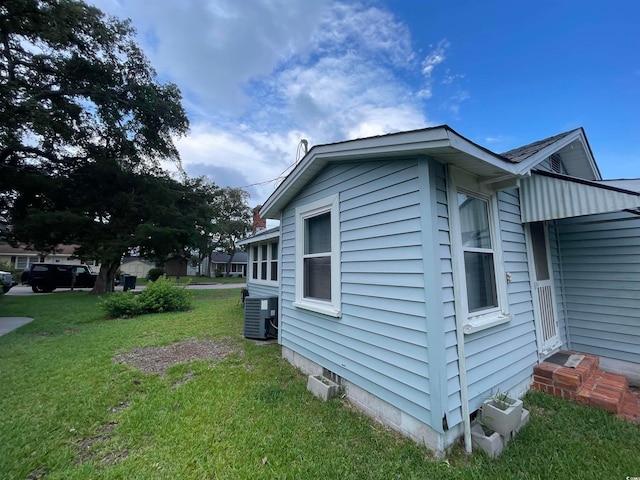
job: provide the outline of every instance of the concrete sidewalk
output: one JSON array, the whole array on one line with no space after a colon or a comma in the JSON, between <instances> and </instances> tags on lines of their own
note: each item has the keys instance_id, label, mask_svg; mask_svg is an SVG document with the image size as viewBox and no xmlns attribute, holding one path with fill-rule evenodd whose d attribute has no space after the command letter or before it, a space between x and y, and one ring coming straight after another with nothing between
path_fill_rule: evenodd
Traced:
<instances>
[{"instance_id":1,"label":"concrete sidewalk","mask_svg":"<svg viewBox=\"0 0 640 480\"><path fill-rule=\"evenodd\" d=\"M0 336L4 335L34 320L28 317L0 317Z\"/></svg>"}]
</instances>

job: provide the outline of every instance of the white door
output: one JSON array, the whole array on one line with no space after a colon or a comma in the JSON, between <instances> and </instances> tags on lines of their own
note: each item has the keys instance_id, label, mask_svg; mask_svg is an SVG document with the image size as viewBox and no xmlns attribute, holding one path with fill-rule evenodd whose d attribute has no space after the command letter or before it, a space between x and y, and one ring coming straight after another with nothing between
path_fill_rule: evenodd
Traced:
<instances>
[{"instance_id":1,"label":"white door","mask_svg":"<svg viewBox=\"0 0 640 480\"><path fill-rule=\"evenodd\" d=\"M547 237L547 229L544 222L535 222L529 224L530 251L531 255L530 269L532 278L534 308L536 324L539 355L542 359L550 354L561 345L557 317L551 265L549 258L549 251Z\"/></svg>"}]
</instances>

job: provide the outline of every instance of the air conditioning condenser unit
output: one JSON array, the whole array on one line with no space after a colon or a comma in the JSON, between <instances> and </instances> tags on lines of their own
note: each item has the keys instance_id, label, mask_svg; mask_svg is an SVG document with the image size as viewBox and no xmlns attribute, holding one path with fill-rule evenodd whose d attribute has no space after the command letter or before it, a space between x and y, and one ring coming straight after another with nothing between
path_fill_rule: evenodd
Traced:
<instances>
[{"instance_id":1,"label":"air conditioning condenser unit","mask_svg":"<svg viewBox=\"0 0 640 480\"><path fill-rule=\"evenodd\" d=\"M244 338L261 339L277 338L278 306L278 297L255 297L247 296L244 302Z\"/></svg>"}]
</instances>

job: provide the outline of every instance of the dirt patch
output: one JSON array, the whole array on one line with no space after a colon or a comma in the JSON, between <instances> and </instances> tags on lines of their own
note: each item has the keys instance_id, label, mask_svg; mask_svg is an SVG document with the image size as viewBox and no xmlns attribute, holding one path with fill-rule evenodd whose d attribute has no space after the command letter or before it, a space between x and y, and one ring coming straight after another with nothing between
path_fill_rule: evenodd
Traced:
<instances>
[{"instance_id":1,"label":"dirt patch","mask_svg":"<svg viewBox=\"0 0 640 480\"><path fill-rule=\"evenodd\" d=\"M130 406L130 402L128 401L124 401L126 402L121 402L116 406L110 408L109 411L112 413L118 413L126 409Z\"/></svg>"},{"instance_id":2,"label":"dirt patch","mask_svg":"<svg viewBox=\"0 0 640 480\"><path fill-rule=\"evenodd\" d=\"M118 448L111 450L105 448L105 443L111 440L111 431L106 431L105 435L101 435L94 437L86 437L76 442L74 445L80 463L84 463L90 461L99 461L104 464L109 465L114 465L125 459L130 454L126 448Z\"/></svg>"},{"instance_id":3,"label":"dirt patch","mask_svg":"<svg viewBox=\"0 0 640 480\"><path fill-rule=\"evenodd\" d=\"M221 360L234 353L234 349L227 345L210 340L200 340L195 338L165 346L138 348L126 353L113 357L113 361L130 365L148 374L166 374L167 369L174 365L196 360Z\"/></svg>"}]
</instances>

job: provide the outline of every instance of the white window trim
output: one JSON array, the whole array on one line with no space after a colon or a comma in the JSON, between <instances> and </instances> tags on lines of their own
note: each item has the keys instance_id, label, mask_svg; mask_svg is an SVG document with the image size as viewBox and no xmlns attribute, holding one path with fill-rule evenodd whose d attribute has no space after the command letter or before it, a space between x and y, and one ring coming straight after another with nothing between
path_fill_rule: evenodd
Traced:
<instances>
[{"instance_id":1,"label":"white window trim","mask_svg":"<svg viewBox=\"0 0 640 480\"><path fill-rule=\"evenodd\" d=\"M340 255L339 195L335 194L317 201L296 208L295 212L296 232L296 257L295 268L296 274L295 299L293 303L295 307L338 318L342 316L341 307ZM304 273L303 269L304 235L304 220L330 211L331 233L331 302L303 297L303 281Z\"/></svg>"},{"instance_id":2,"label":"white window trim","mask_svg":"<svg viewBox=\"0 0 640 480\"><path fill-rule=\"evenodd\" d=\"M280 254L279 239L280 238L270 239L270 240L250 245L249 252L249 261L248 263L250 267L247 278L249 283L276 286L280 283L277 279L276 281L271 280L272 254L271 245L274 243L278 244L278 251ZM267 265L267 279L265 280L261 279L260 273L261 265L263 261L262 256L262 246L267 245L267 257L266 261ZM257 280L253 278L253 265L254 261L257 261L258 276ZM278 262L277 268L278 280L280 276L280 257L275 260ZM253 248L257 246L258 258L254 260Z\"/></svg>"},{"instance_id":3,"label":"white window trim","mask_svg":"<svg viewBox=\"0 0 640 480\"><path fill-rule=\"evenodd\" d=\"M455 302L459 307L459 314L463 316L463 334L471 334L512 321L512 316L509 312L506 275L504 269L499 213L499 207L496 192L478 184L476 178L451 166L450 171L448 190L448 198L450 217L450 227L452 246L452 261L459 291L457 295L461 297L460 302ZM464 251L462 244L459 213L457 199L458 193L467 194L487 201L491 240L493 248L495 277L498 303L498 307L488 309L478 312L469 313L468 308L467 290L465 274Z\"/></svg>"}]
</instances>

